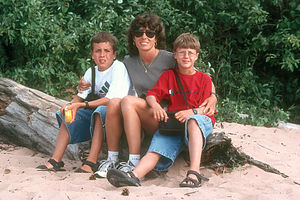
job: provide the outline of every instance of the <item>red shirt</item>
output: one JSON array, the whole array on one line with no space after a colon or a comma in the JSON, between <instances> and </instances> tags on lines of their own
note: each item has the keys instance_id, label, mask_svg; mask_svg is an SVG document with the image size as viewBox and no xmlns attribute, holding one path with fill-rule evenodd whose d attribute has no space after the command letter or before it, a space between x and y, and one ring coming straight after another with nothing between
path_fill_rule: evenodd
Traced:
<instances>
[{"instance_id":1,"label":"red shirt","mask_svg":"<svg viewBox=\"0 0 300 200\"><path fill-rule=\"evenodd\" d=\"M180 79L184 90L185 91L187 100L189 104L187 108L184 98L178 85L175 76L174 71L170 70L165 71L159 78L156 84L153 88L148 90L147 96L152 95L155 97L158 103L165 99L169 101L168 111L177 111L195 108L199 107L204 100L210 96L212 85L211 79L208 75L203 73L196 70L196 73L192 75L184 75L179 73L178 69L176 69L178 73ZM215 118L212 116L210 116L214 126L215 122Z\"/></svg>"}]
</instances>

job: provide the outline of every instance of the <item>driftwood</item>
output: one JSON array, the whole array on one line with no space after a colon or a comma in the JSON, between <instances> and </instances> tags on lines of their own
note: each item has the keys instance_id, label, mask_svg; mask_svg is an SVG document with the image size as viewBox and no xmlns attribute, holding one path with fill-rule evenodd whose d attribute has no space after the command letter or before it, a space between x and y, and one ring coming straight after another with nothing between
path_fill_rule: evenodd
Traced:
<instances>
[{"instance_id":1,"label":"driftwood","mask_svg":"<svg viewBox=\"0 0 300 200\"><path fill-rule=\"evenodd\" d=\"M0 133L8 138L16 144L24 146L50 155L53 151L56 143L56 139L58 131L58 127L55 114L60 108L61 106L65 105L66 101L52 97L40 91L26 87L11 80L4 78L0 78ZM69 145L66 151L65 156L72 159L78 159L79 157L78 153L79 149L79 145Z\"/></svg>"},{"instance_id":2,"label":"driftwood","mask_svg":"<svg viewBox=\"0 0 300 200\"><path fill-rule=\"evenodd\" d=\"M0 78L0 134L10 139L13 143L24 146L51 155L55 147L57 134L59 130L56 119L55 114L66 102L63 100L55 98L37 90L26 87L11 80L4 78ZM230 138L226 136L224 132L218 133L217 132L210 135L207 140L207 143L202 155L202 165L215 170L218 173L230 172L234 168L248 163L256 166L268 172L271 172L286 177L287 176L276 169L265 163L256 160L247 155L232 145ZM64 155L71 159L84 159L88 154L89 143L80 143L82 144L69 145ZM124 135L121 140L120 155L122 160L128 160L128 147ZM143 141L142 148L142 154L145 153L152 137L146 136ZM184 151L182 155L186 162L189 162L188 152ZM106 148L105 144L100 157L105 157Z\"/></svg>"},{"instance_id":3,"label":"driftwood","mask_svg":"<svg viewBox=\"0 0 300 200\"><path fill-rule=\"evenodd\" d=\"M212 134L207 138L207 144L203 152L202 157L202 165L215 170L216 174L217 173L231 172L235 168L243 165L247 163L258 167L267 172L274 173L280 175L285 178L287 178L287 175L274 168L266 163L256 160L250 156L242 152L237 148L232 145L230 138L226 136L224 132L216 132ZM186 160L188 160L186 156Z\"/></svg>"}]
</instances>

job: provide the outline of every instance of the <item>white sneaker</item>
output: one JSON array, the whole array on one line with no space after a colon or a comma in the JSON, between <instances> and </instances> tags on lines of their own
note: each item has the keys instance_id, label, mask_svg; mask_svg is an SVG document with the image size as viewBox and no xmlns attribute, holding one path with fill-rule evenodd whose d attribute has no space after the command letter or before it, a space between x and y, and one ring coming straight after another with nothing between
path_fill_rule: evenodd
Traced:
<instances>
[{"instance_id":1,"label":"white sneaker","mask_svg":"<svg viewBox=\"0 0 300 200\"><path fill-rule=\"evenodd\" d=\"M134 164L130 161L126 161L128 162L120 162L118 166L118 169L126 173L134 170L135 168Z\"/></svg>"},{"instance_id":2,"label":"white sneaker","mask_svg":"<svg viewBox=\"0 0 300 200\"><path fill-rule=\"evenodd\" d=\"M106 178L107 173L109 169L116 168L116 163L117 163L116 161L108 160L102 160L101 159L100 164L98 168L98 171L95 172L94 175L99 178Z\"/></svg>"}]
</instances>

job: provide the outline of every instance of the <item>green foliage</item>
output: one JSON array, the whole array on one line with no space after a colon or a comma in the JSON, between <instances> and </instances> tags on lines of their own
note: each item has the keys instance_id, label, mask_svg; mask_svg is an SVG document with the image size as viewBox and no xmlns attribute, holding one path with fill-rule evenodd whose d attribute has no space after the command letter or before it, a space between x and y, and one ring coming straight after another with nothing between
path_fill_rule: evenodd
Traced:
<instances>
[{"instance_id":1,"label":"green foliage","mask_svg":"<svg viewBox=\"0 0 300 200\"><path fill-rule=\"evenodd\" d=\"M242 101L234 101L228 98L224 98L218 108L218 120L223 121L235 122L245 124L261 126L277 126L278 121L288 121L289 117L288 113L281 109L276 106L272 108L269 106L249 104L249 103Z\"/></svg>"},{"instance_id":2,"label":"green foliage","mask_svg":"<svg viewBox=\"0 0 300 200\"><path fill-rule=\"evenodd\" d=\"M291 112L291 116L299 116L293 113L300 103L300 71L299 67L300 57L300 5L298 1L260 0L239 1L217 0L143 0L48 0L0 0L0 76L7 77L27 86L38 89L51 95L62 98L66 98L72 94L70 88L76 91L78 81L85 71L92 63L90 57L90 39L97 31L108 31L119 38L118 59L122 60L127 53L126 30L136 14L146 12L152 12L161 16L166 29L168 50L172 51L172 43L178 35L184 32L190 32L198 36L201 44L201 54L196 66L211 75L219 95L219 120L237 121L259 125L273 125L279 120L288 120L287 110ZM241 119L237 113L249 114L249 118Z\"/></svg>"}]
</instances>

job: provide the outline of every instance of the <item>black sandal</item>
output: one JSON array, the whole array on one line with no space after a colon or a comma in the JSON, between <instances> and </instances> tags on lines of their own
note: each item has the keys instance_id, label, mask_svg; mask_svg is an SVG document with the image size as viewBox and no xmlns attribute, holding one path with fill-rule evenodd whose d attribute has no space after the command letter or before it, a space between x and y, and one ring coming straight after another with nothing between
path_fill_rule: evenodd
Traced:
<instances>
[{"instance_id":1,"label":"black sandal","mask_svg":"<svg viewBox=\"0 0 300 200\"><path fill-rule=\"evenodd\" d=\"M186 178L178 185L181 187L188 187L192 188L199 187L201 186L201 182L202 180L204 181L208 181L210 180L197 172L193 170L188 170ZM196 176L198 180L194 179L189 177L190 174L192 174ZM188 183L188 182L192 182L193 183Z\"/></svg>"},{"instance_id":2,"label":"black sandal","mask_svg":"<svg viewBox=\"0 0 300 200\"><path fill-rule=\"evenodd\" d=\"M58 162L51 158L51 159L48 160L48 162L54 167L50 168L49 168L45 165L40 165L35 168L40 169L39 171L65 171L67 170L61 168L64 167L64 162L62 161Z\"/></svg>"},{"instance_id":3,"label":"black sandal","mask_svg":"<svg viewBox=\"0 0 300 200\"><path fill-rule=\"evenodd\" d=\"M87 165L92 168L93 173L97 171L98 170L98 166L97 162L96 164L86 160L84 160L82 164L83 167L83 165ZM75 171L75 173L91 173L80 168L77 168Z\"/></svg>"},{"instance_id":4,"label":"black sandal","mask_svg":"<svg viewBox=\"0 0 300 200\"><path fill-rule=\"evenodd\" d=\"M107 179L110 183L116 187L129 186L141 186L140 181L134 174L132 171L130 171L126 173L120 170L116 169L110 169L107 173Z\"/></svg>"}]
</instances>

